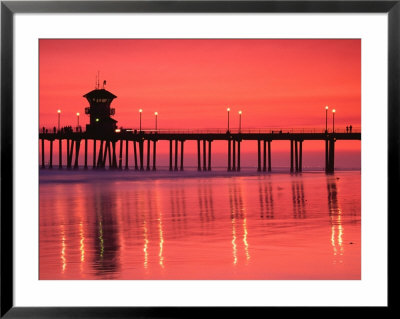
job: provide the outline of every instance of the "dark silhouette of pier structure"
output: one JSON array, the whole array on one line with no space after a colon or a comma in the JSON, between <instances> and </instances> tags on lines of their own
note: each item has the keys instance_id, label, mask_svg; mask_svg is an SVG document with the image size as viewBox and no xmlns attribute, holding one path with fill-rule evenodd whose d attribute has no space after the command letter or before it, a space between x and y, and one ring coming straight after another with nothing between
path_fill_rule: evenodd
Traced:
<instances>
[{"instance_id":1,"label":"dark silhouette of pier structure","mask_svg":"<svg viewBox=\"0 0 400 319\"><path fill-rule=\"evenodd\" d=\"M258 153L257 162L257 171L271 172L272 141L289 141L290 153L290 172L302 172L303 166L303 142L313 140L325 141L325 172L330 173L334 172L335 166L335 143L341 140L361 140L361 132L354 131L332 131L308 129L284 130L255 129L251 130L177 130L140 130L118 129L116 125L117 121L110 117L115 114L115 110L110 107L111 102L116 96L102 88L98 87L84 96L91 106L85 109L85 113L90 115L90 123L86 127L86 131L82 131L78 126L75 132L71 129L47 130L43 128L39 134L42 149L41 158L41 167L45 169L45 140L50 142L48 169L53 167L53 143L57 141L59 154L58 167L63 168L62 156L64 140L66 144L66 152L67 156L66 169L79 168L79 155L83 153L85 170L90 167L98 169L105 168L108 159L109 168L116 169L129 169L129 144L133 144L134 170L156 170L156 149L158 141L169 141L169 171L184 171L184 144L188 141L197 141L197 171L211 171L212 141L227 141L227 171L241 171L241 142L256 141ZM89 165L88 150L88 139L93 141L92 163ZM80 151L82 142L85 150Z\"/></svg>"}]
</instances>

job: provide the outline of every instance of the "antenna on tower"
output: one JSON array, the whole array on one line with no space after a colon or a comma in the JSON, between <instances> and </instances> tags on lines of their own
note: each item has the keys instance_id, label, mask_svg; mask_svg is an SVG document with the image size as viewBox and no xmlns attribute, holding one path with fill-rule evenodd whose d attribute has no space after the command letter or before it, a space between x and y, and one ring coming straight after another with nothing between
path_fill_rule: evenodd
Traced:
<instances>
[{"instance_id":1,"label":"antenna on tower","mask_svg":"<svg viewBox=\"0 0 400 319\"><path fill-rule=\"evenodd\" d=\"M99 87L99 72L98 70L96 85L96 88L98 91Z\"/></svg>"}]
</instances>

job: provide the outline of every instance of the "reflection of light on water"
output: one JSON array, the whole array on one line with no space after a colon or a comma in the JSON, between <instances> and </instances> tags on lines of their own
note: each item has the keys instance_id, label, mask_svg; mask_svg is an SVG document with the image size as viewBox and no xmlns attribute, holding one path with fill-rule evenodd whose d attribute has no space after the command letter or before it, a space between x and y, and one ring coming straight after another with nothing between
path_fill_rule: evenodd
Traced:
<instances>
[{"instance_id":1,"label":"reflection of light on water","mask_svg":"<svg viewBox=\"0 0 400 319\"><path fill-rule=\"evenodd\" d=\"M80 226L80 244L81 258L81 262L84 262L85 260L85 253L84 240L85 240L83 232L83 225L81 221Z\"/></svg>"},{"instance_id":2,"label":"reflection of light on water","mask_svg":"<svg viewBox=\"0 0 400 319\"><path fill-rule=\"evenodd\" d=\"M249 246L247 240L247 233L248 235L247 228L247 222L245 217L243 220L243 228L244 232L243 237L244 246L246 257L247 262L250 258L249 252L248 250Z\"/></svg>"},{"instance_id":3,"label":"reflection of light on water","mask_svg":"<svg viewBox=\"0 0 400 319\"><path fill-rule=\"evenodd\" d=\"M332 216L331 219L331 243L333 250L333 255L336 256L338 255L341 256L344 254L343 238L343 234L344 230L342 223L342 213L341 209L338 209L337 216Z\"/></svg>"},{"instance_id":4,"label":"reflection of light on water","mask_svg":"<svg viewBox=\"0 0 400 319\"><path fill-rule=\"evenodd\" d=\"M233 254L233 263L236 264L237 264L237 256L236 239L236 229L235 220L236 219L232 218L232 223L233 229L232 227L232 232L233 240L232 238Z\"/></svg>"},{"instance_id":5,"label":"reflection of light on water","mask_svg":"<svg viewBox=\"0 0 400 319\"><path fill-rule=\"evenodd\" d=\"M159 266L160 264L161 268L164 268L163 246L164 244L163 232L162 213L162 209L160 209L160 202L159 191L157 188L156 195L156 202L155 200L156 205L156 209L158 213L159 218L158 219L159 223L158 228L159 226L159 255L158 253L159 259Z\"/></svg>"},{"instance_id":6,"label":"reflection of light on water","mask_svg":"<svg viewBox=\"0 0 400 319\"><path fill-rule=\"evenodd\" d=\"M145 219L144 222L144 226L143 224L144 232L144 250L143 248L144 254L144 268L146 268L147 270L148 264L148 251L147 253L148 245L148 241L149 243L147 236L147 227Z\"/></svg>"},{"instance_id":7,"label":"reflection of light on water","mask_svg":"<svg viewBox=\"0 0 400 319\"><path fill-rule=\"evenodd\" d=\"M342 210L339 203L338 199L338 195L339 191L338 186L335 180L328 179L327 188L328 186L328 204L331 226L331 244L333 251L333 257L343 256L344 252L343 239L344 229L342 223ZM343 263L343 259L338 259L339 263ZM332 262L337 263L337 259Z\"/></svg>"},{"instance_id":8,"label":"reflection of light on water","mask_svg":"<svg viewBox=\"0 0 400 319\"><path fill-rule=\"evenodd\" d=\"M100 220L99 225L99 232L100 248L100 257L103 258L104 252L104 247L103 230L102 223Z\"/></svg>"},{"instance_id":9,"label":"reflection of light on water","mask_svg":"<svg viewBox=\"0 0 400 319\"><path fill-rule=\"evenodd\" d=\"M85 241L83 230L83 223L81 222L79 226L80 226L80 245L81 259L80 268L81 274L83 271L83 264L85 260L85 252L84 239Z\"/></svg>"},{"instance_id":10,"label":"reflection of light on water","mask_svg":"<svg viewBox=\"0 0 400 319\"><path fill-rule=\"evenodd\" d=\"M159 247L160 245L159 258L159 263L162 268L164 268L163 259L164 261L163 254L163 245L164 241L163 238L163 234L161 213L160 211L159 226L159 232L160 240Z\"/></svg>"},{"instance_id":11,"label":"reflection of light on water","mask_svg":"<svg viewBox=\"0 0 400 319\"><path fill-rule=\"evenodd\" d=\"M65 255L66 246L65 242L66 240L65 236L64 225L61 225L61 232L62 238L61 245L62 247L61 251L62 269L62 273L64 273L66 268L67 263L66 262L66 253Z\"/></svg>"}]
</instances>

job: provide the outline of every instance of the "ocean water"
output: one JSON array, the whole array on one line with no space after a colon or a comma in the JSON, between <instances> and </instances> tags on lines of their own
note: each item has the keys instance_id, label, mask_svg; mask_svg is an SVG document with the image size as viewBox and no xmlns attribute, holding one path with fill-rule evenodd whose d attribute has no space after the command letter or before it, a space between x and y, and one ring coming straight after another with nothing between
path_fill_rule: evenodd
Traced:
<instances>
[{"instance_id":1,"label":"ocean water","mask_svg":"<svg viewBox=\"0 0 400 319\"><path fill-rule=\"evenodd\" d=\"M40 170L39 199L40 236L39 241L39 280L56 279L181 280L239 280L243 279L262 280L298 280L361 279L361 171L338 171L328 176L323 172L307 172L299 174L290 174L286 172L265 174L248 171L238 173L185 171L181 172L158 171L154 172L78 170L46 170Z\"/></svg>"}]
</instances>

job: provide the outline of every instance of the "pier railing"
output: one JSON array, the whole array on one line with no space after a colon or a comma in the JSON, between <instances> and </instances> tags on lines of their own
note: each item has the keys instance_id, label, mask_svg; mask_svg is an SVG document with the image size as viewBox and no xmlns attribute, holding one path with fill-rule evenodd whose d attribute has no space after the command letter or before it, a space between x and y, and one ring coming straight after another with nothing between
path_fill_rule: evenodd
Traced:
<instances>
[{"instance_id":1,"label":"pier railing","mask_svg":"<svg viewBox=\"0 0 400 319\"><path fill-rule=\"evenodd\" d=\"M304 133L317 134L332 133L332 129L327 130L320 128L249 128L245 129L232 128L228 129L230 134L288 134L286 133L295 134L300 134ZM122 128L118 128L115 133L124 132L132 132L133 134L141 132L146 133L173 134L224 134L228 133L227 129L220 128L178 129L164 129L144 128L140 131L138 129ZM361 127L352 127L352 129L339 127L341 128L335 128L334 133L361 133ZM71 127L59 129L63 133L85 133L84 127ZM39 129L39 133L57 133L60 131L53 128L43 127Z\"/></svg>"}]
</instances>

